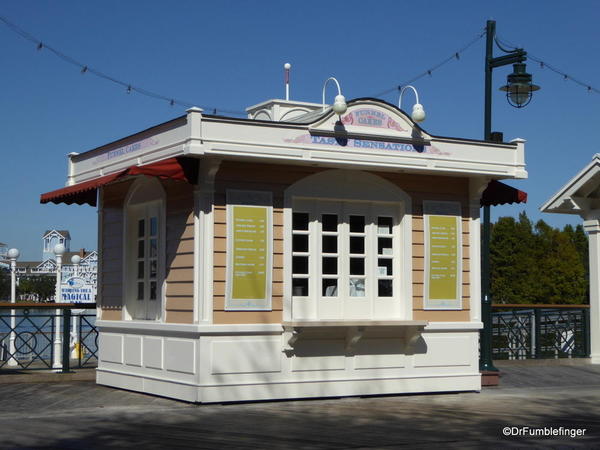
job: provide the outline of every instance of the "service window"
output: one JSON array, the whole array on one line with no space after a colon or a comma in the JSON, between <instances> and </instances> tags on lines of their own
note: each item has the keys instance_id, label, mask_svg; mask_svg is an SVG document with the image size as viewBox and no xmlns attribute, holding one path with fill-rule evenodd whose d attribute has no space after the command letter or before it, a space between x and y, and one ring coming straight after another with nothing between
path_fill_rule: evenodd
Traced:
<instances>
[{"instance_id":1,"label":"service window","mask_svg":"<svg viewBox=\"0 0 600 450\"><path fill-rule=\"evenodd\" d=\"M311 200L295 200L292 213L291 238L292 269L291 273L293 318L345 319L397 317L400 286L400 279L397 275L402 269L400 262L399 229L400 204L387 203Z\"/></svg>"}]
</instances>

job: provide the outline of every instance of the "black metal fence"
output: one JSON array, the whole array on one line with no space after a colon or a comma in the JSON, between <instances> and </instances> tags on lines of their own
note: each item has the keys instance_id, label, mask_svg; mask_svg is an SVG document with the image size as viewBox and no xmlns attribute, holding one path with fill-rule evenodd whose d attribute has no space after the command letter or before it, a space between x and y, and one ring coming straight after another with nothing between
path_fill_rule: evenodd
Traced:
<instances>
[{"instance_id":1,"label":"black metal fence","mask_svg":"<svg viewBox=\"0 0 600 450\"><path fill-rule=\"evenodd\" d=\"M493 305L492 320L492 359L535 359L589 357L590 350L589 305Z\"/></svg>"},{"instance_id":2,"label":"black metal fence","mask_svg":"<svg viewBox=\"0 0 600 450\"><path fill-rule=\"evenodd\" d=\"M0 306L0 369L58 369L66 373L73 367L97 367L98 343L98 334L95 324L96 316L96 304L18 303L14 304L2 302Z\"/></svg>"}]
</instances>

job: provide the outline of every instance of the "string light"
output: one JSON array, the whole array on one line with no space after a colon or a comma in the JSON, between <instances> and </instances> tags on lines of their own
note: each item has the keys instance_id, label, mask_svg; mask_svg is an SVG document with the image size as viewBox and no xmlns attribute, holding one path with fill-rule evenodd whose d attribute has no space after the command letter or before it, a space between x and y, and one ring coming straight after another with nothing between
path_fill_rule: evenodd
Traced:
<instances>
[{"instance_id":1,"label":"string light","mask_svg":"<svg viewBox=\"0 0 600 450\"><path fill-rule=\"evenodd\" d=\"M562 77L564 81L571 81L578 85L585 87L588 93L594 92L600 94L600 89L594 87L588 83L586 83L572 77L564 72L549 64L545 61L538 57L533 55L528 52L527 58L538 63L541 68L546 68ZM513 44L500 40L501 43L510 47L516 48Z\"/></svg>"},{"instance_id":2,"label":"string light","mask_svg":"<svg viewBox=\"0 0 600 450\"><path fill-rule=\"evenodd\" d=\"M64 61L79 67L81 74L90 73L98 77L119 85L125 87L127 95L134 91L139 94L167 102L170 106L179 105L187 108L198 105L197 103L174 99L133 85L119 80L78 61L56 49L44 43L16 25L3 16L0 16L0 21L4 23L9 29L29 41L35 44L38 51L46 49ZM382 97L416 81L426 76L432 76L433 72L453 60L460 61L460 54L465 52L485 35L486 31L484 30L459 50L452 53L451 55L429 69L404 82L371 96L374 97ZM528 53L528 58L538 63L542 69L546 68L562 76L565 81L569 80L585 88L590 93L592 92L600 94L600 90L587 83L582 82L557 69L541 59ZM223 114L240 115L245 116L246 112L221 109L218 110ZM213 110L215 115L217 114L217 107L199 105L207 110ZM510 47L517 48L511 44L504 42L497 38L497 40Z\"/></svg>"},{"instance_id":3,"label":"string light","mask_svg":"<svg viewBox=\"0 0 600 450\"><path fill-rule=\"evenodd\" d=\"M194 106L200 106L204 109L217 109L211 106L206 106L191 102L175 99L171 97L167 97L149 90L137 87L133 84L121 81L89 66L63 53L59 50L44 43L26 31L22 29L4 17L0 15L0 21L4 23L10 30L36 45L37 50L46 49L62 60L68 63L79 67L80 73L84 74L88 72L98 77L119 85L125 88L126 93L129 94L133 91L146 96L167 102L172 106L177 104L187 108ZM246 116L246 112L220 109L221 112L233 115L237 115Z\"/></svg>"},{"instance_id":4,"label":"string light","mask_svg":"<svg viewBox=\"0 0 600 450\"><path fill-rule=\"evenodd\" d=\"M409 85L422 78L426 76L432 76L433 71L434 71L453 60L460 60L460 54L463 53L483 37L486 33L484 28L483 32L478 33L476 37L463 46L460 50L454 52L448 57L429 69L410 79L398 85L383 91L371 96L372 97L379 98L384 96L399 89L403 86Z\"/></svg>"}]
</instances>

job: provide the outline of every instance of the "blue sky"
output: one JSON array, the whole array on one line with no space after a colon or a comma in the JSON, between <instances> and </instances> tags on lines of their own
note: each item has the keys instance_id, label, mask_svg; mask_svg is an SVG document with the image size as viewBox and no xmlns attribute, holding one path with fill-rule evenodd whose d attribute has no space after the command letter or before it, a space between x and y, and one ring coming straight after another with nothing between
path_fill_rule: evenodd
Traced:
<instances>
[{"instance_id":1,"label":"blue sky","mask_svg":"<svg viewBox=\"0 0 600 450\"><path fill-rule=\"evenodd\" d=\"M319 102L324 79L337 76L346 98L372 96L393 87L436 65L482 32L487 19L496 19L498 36L517 45L572 76L600 89L600 4L594 1L563 2L483 1L329 1L278 2L274 1L116 1L90 2L66 1L3 2L0 14L56 49L119 80L206 108L239 111L267 99L284 97L282 66L286 61L292 64L291 99ZM2 159L0 241L22 250L22 261L41 258L41 233L49 228L70 229L73 248L96 248L96 210L90 206L39 205L39 194L64 186L66 178L66 154L88 150L183 114L186 108L133 93L63 62L46 49L38 51L35 46L0 23L1 143ZM494 70L493 129L504 132L505 139L525 138L529 179L509 183L530 193L528 205L494 208L492 216L516 215L523 210L536 221L541 218L555 226L580 223L579 217L541 214L537 209L600 150L599 96L530 61L527 68L541 88L527 108L513 109L496 88L505 83L510 66ZM435 135L482 139L483 126L484 39L480 39L460 57L414 83L428 116L422 128ZM396 91L382 98L397 104ZM408 111L413 101L409 95L403 106Z\"/></svg>"}]
</instances>

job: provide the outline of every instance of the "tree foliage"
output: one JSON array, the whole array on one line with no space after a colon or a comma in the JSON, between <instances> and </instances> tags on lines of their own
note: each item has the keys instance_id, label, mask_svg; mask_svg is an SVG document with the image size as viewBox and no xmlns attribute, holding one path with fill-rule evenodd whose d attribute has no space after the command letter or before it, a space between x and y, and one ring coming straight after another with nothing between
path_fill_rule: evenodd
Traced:
<instances>
[{"instance_id":1,"label":"tree foliage","mask_svg":"<svg viewBox=\"0 0 600 450\"><path fill-rule=\"evenodd\" d=\"M10 300L10 272L6 269L0 267L0 301L6 301Z\"/></svg>"},{"instance_id":2,"label":"tree foliage","mask_svg":"<svg viewBox=\"0 0 600 450\"><path fill-rule=\"evenodd\" d=\"M588 245L587 238L581 226L574 227L567 225L562 231L550 226L541 220L534 225L523 211L517 220L511 217L502 217L493 225L490 246L491 288L492 299L496 303L580 304L588 302Z\"/></svg>"},{"instance_id":3,"label":"tree foliage","mask_svg":"<svg viewBox=\"0 0 600 450\"><path fill-rule=\"evenodd\" d=\"M25 295L31 298L42 301L50 299L51 297L55 295L55 286L56 280L54 277L45 275L39 275L19 279L18 294L20 296Z\"/></svg>"}]
</instances>

